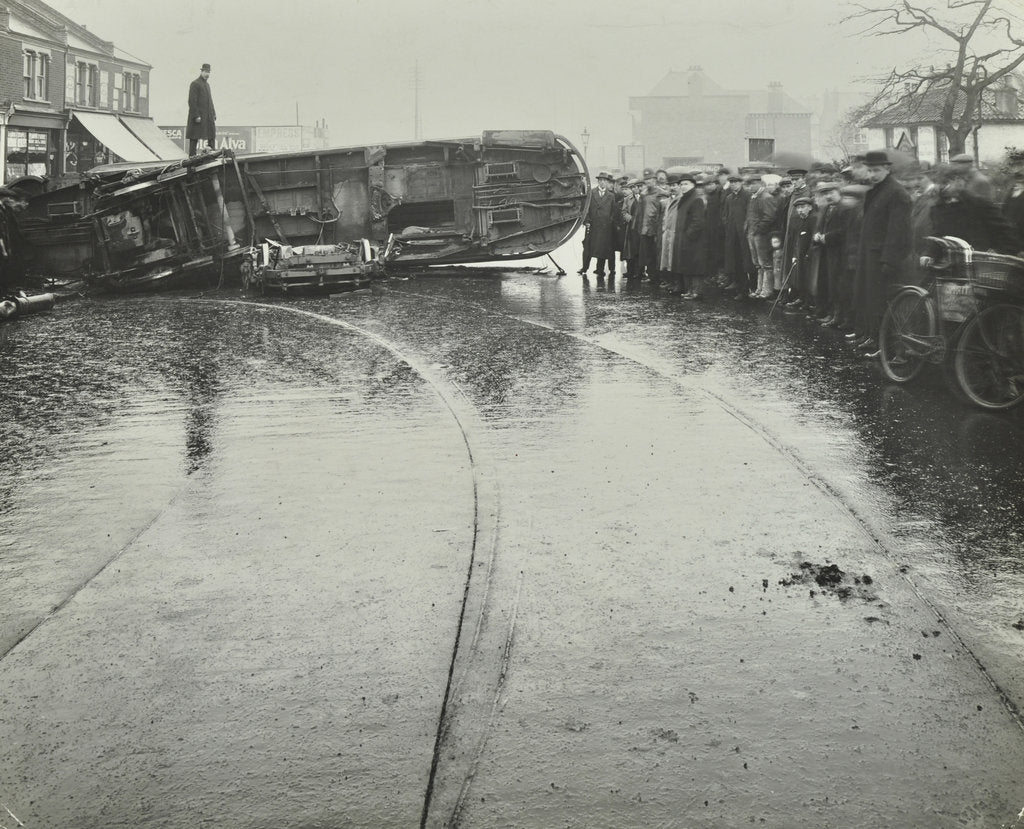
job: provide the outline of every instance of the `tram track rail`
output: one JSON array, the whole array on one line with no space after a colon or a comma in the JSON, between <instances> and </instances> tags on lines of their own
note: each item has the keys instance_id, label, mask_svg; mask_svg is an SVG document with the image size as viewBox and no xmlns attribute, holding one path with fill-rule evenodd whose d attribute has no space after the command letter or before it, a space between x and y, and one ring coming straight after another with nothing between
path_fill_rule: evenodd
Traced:
<instances>
[{"instance_id":1,"label":"tram track rail","mask_svg":"<svg viewBox=\"0 0 1024 829\"><path fill-rule=\"evenodd\" d=\"M344 319L286 305L238 300L202 299L201 302L222 302L276 312L284 312L350 331L381 347L412 370L428 384L451 415L465 445L471 473L474 500L472 539L446 684L437 721L431 761L419 824L421 828L430 825L456 826L499 704L510 661L523 579L521 571L515 580L513 596L502 596L495 608L494 570L499 546L500 508L500 487L495 468L475 435L483 429L478 410L458 386L437 376L435 372L408 350L373 331ZM453 727L463 702L455 702L467 687L466 695L479 709L462 721L472 726L455 753L467 770L457 786L447 787L442 803L437 792L443 751L452 753ZM501 610L508 618L505 627L489 623ZM490 656L493 646L500 647L501 656L496 665Z\"/></svg>"},{"instance_id":2,"label":"tram track rail","mask_svg":"<svg viewBox=\"0 0 1024 829\"><path fill-rule=\"evenodd\" d=\"M496 310L479 303L453 299L401 289L392 293L432 302L446 302L455 305L474 308L480 312L551 332L577 341L589 347L597 348L631 362L685 390L697 393L748 429L770 446L791 466L848 517L874 550L886 558L910 589L957 645L966 653L997 696L1011 719L1020 730L1024 733L1024 715L1018 705L996 679L976 652L953 626L937 604L929 598L901 564L897 553L898 545L882 525L861 510L833 484L812 468L794 448L737 403L699 383L679 376L643 356L626 349L612 347L591 337L536 320Z\"/></svg>"}]
</instances>

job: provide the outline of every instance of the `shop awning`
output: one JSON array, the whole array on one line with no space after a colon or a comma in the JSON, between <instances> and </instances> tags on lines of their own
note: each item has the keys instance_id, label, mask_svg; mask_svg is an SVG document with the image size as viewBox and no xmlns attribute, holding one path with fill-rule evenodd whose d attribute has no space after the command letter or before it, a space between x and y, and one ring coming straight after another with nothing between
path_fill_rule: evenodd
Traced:
<instances>
[{"instance_id":1,"label":"shop awning","mask_svg":"<svg viewBox=\"0 0 1024 829\"><path fill-rule=\"evenodd\" d=\"M133 162L157 161L161 160L141 142L112 114L73 111L73 115L86 130L97 140L122 159Z\"/></svg>"},{"instance_id":2,"label":"shop awning","mask_svg":"<svg viewBox=\"0 0 1024 829\"><path fill-rule=\"evenodd\" d=\"M167 137L163 131L149 118L120 115L120 121L130 132L150 150L162 160L178 160L185 157L184 150Z\"/></svg>"}]
</instances>

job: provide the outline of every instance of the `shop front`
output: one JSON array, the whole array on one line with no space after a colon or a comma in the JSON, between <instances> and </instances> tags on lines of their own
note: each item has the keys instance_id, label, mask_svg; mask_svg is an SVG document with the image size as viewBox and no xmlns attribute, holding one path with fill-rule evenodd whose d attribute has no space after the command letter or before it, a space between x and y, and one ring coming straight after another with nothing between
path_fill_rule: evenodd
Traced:
<instances>
[{"instance_id":1,"label":"shop front","mask_svg":"<svg viewBox=\"0 0 1024 829\"><path fill-rule=\"evenodd\" d=\"M64 124L64 117L22 113L16 111L9 119L5 130L4 153L4 181L9 182L24 176L58 176L62 173L61 156L61 140Z\"/></svg>"}]
</instances>

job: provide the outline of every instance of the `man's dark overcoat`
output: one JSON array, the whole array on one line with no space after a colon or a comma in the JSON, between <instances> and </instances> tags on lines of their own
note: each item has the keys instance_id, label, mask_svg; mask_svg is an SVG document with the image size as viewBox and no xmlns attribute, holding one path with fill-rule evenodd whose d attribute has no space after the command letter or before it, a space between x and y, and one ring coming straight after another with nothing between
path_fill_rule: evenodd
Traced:
<instances>
[{"instance_id":1,"label":"man's dark overcoat","mask_svg":"<svg viewBox=\"0 0 1024 829\"><path fill-rule=\"evenodd\" d=\"M673 240L671 265L668 270L673 273L689 276L700 276L705 274L707 253L705 241L706 223L705 204L694 189L680 196L676 212L676 228Z\"/></svg>"},{"instance_id":2,"label":"man's dark overcoat","mask_svg":"<svg viewBox=\"0 0 1024 829\"><path fill-rule=\"evenodd\" d=\"M615 254L615 233L616 213L620 208L615 195L610 188L602 194L599 188L594 187L591 194L586 220L589 224L587 236L589 256L599 260L612 258Z\"/></svg>"},{"instance_id":3,"label":"man's dark overcoat","mask_svg":"<svg viewBox=\"0 0 1024 829\"><path fill-rule=\"evenodd\" d=\"M216 133L215 128L216 114L209 85L206 79L201 76L191 82L189 89L188 102L188 117L186 129L186 139L205 139L212 148L215 144ZM195 122L197 117L201 119L199 123Z\"/></svg>"},{"instance_id":4,"label":"man's dark overcoat","mask_svg":"<svg viewBox=\"0 0 1024 829\"><path fill-rule=\"evenodd\" d=\"M883 273L899 276L909 254L912 242L912 236L910 223L911 199L904 187L890 175L865 193L860 243L859 270L869 278L881 279Z\"/></svg>"},{"instance_id":5,"label":"man's dark overcoat","mask_svg":"<svg viewBox=\"0 0 1024 829\"><path fill-rule=\"evenodd\" d=\"M992 202L966 191L955 201L949 201L940 197L931 207L932 236L953 236L963 239L974 248L981 251L991 250L1006 254L1015 254L1021 250L1021 242L1016 231L999 208Z\"/></svg>"},{"instance_id":6,"label":"man's dark overcoat","mask_svg":"<svg viewBox=\"0 0 1024 829\"><path fill-rule=\"evenodd\" d=\"M706 208L705 215L707 227L705 237L706 241L707 263L705 273L713 276L722 269L724 257L724 234L723 195L720 188L716 188L714 192L705 194Z\"/></svg>"},{"instance_id":7,"label":"man's dark overcoat","mask_svg":"<svg viewBox=\"0 0 1024 829\"><path fill-rule=\"evenodd\" d=\"M887 287L902 282L913 242L910 217L911 211L911 199L905 188L890 175L865 193L858 256L857 282L862 291L863 311L871 334L877 333L883 311Z\"/></svg>"}]
</instances>

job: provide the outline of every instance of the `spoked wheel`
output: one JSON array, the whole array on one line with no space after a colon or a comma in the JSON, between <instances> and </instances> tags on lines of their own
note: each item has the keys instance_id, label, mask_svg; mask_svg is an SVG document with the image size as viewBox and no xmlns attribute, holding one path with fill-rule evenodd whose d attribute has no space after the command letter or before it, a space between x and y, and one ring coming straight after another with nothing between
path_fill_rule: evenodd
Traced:
<instances>
[{"instance_id":1,"label":"spoked wheel","mask_svg":"<svg viewBox=\"0 0 1024 829\"><path fill-rule=\"evenodd\" d=\"M960 389L969 401L985 409L994 410L1008 409L1024 400L1024 307L1000 303L984 309L965 323L957 345L954 361L955 376Z\"/></svg>"},{"instance_id":2,"label":"spoked wheel","mask_svg":"<svg viewBox=\"0 0 1024 829\"><path fill-rule=\"evenodd\" d=\"M935 303L927 293L920 289L908 288L897 294L889 303L882 321L879 338L881 363L884 374L891 380L898 383L907 383L920 373L926 362L942 349L941 340L937 335L937 319Z\"/></svg>"}]
</instances>

